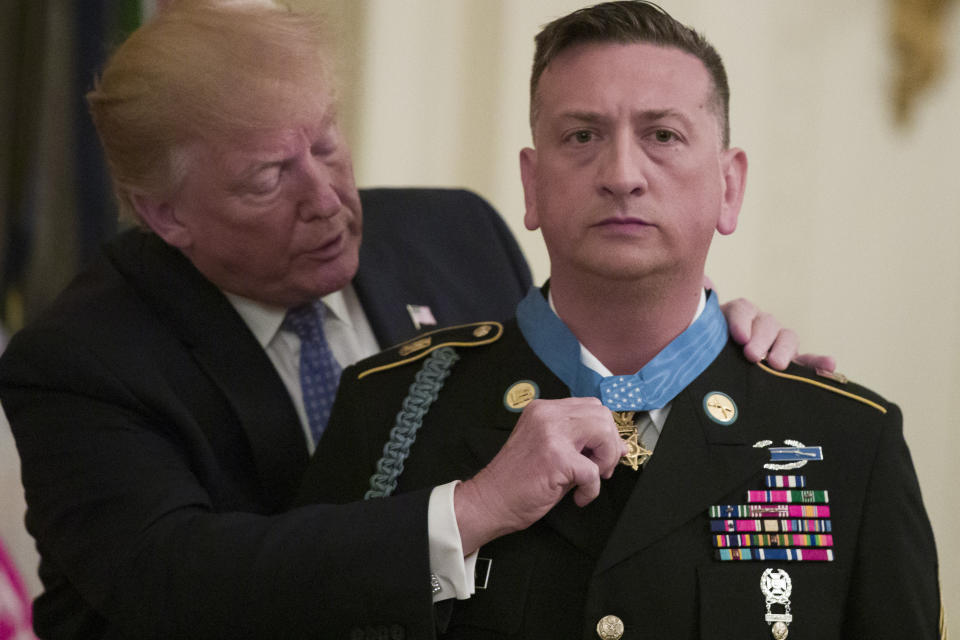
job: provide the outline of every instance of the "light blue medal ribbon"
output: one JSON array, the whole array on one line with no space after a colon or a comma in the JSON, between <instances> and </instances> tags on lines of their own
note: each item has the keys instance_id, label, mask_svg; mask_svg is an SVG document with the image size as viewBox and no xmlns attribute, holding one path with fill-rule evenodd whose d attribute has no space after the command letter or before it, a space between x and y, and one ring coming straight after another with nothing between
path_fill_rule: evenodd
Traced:
<instances>
[{"instance_id":1,"label":"light blue medal ribbon","mask_svg":"<svg viewBox=\"0 0 960 640\"><path fill-rule=\"evenodd\" d=\"M716 294L710 291L703 313L692 324L635 374L604 377L582 364L580 356L580 343L550 307L548 301L538 288L533 286L517 308L518 325L524 337L534 352L555 375L568 386L573 397L598 397L607 408L616 411L647 411L661 408L670 402L711 364L726 344L728 332L727 324L719 307Z\"/></svg>"}]
</instances>

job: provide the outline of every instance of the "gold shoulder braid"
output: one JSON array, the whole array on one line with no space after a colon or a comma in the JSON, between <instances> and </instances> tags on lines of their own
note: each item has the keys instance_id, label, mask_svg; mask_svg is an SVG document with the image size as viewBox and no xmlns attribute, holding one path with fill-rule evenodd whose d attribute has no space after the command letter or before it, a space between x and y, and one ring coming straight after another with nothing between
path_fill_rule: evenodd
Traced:
<instances>
[{"instance_id":1,"label":"gold shoulder braid","mask_svg":"<svg viewBox=\"0 0 960 640\"><path fill-rule=\"evenodd\" d=\"M887 409L881 405L873 401L858 395L835 387L817 380L812 379L775 370L762 363L758 362L757 365L764 371L774 376L815 386L862 403L879 411L883 414L887 414ZM832 376L832 378L842 377L838 375ZM843 377L844 382L847 379Z\"/></svg>"},{"instance_id":2,"label":"gold shoulder braid","mask_svg":"<svg viewBox=\"0 0 960 640\"><path fill-rule=\"evenodd\" d=\"M492 321L484 321L439 329L421 335L388 349L372 361L373 366L358 374L357 380L375 373L395 368L420 359L443 347L473 347L489 344L498 340L503 335L503 324Z\"/></svg>"}]
</instances>

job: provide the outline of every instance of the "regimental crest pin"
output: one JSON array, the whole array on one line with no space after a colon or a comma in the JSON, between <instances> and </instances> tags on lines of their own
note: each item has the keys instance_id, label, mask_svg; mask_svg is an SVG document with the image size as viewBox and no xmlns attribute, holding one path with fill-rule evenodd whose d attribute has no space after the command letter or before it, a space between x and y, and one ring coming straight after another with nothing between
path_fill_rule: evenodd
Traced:
<instances>
[{"instance_id":1,"label":"regimental crest pin","mask_svg":"<svg viewBox=\"0 0 960 640\"><path fill-rule=\"evenodd\" d=\"M771 627L771 633L775 640L786 640L788 633L788 626L792 621L790 598L792 591L792 582L788 573L782 569L766 568L763 573L760 580L761 591L765 598L766 609L765 620Z\"/></svg>"}]
</instances>

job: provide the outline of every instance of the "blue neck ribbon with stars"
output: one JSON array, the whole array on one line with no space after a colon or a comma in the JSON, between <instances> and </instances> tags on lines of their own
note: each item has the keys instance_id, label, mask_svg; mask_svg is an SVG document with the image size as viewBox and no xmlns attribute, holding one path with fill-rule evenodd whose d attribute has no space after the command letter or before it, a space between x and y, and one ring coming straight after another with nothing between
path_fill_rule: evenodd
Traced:
<instances>
[{"instance_id":1,"label":"blue neck ribbon with stars","mask_svg":"<svg viewBox=\"0 0 960 640\"><path fill-rule=\"evenodd\" d=\"M647 411L661 408L670 402L711 364L727 342L728 328L714 292L709 293L704 310L695 321L635 374L603 377L581 362L581 349L579 341L550 307L545 295L535 286L517 306L518 325L525 339L535 353L554 374L568 386L573 397L598 397L607 408L616 411Z\"/></svg>"}]
</instances>

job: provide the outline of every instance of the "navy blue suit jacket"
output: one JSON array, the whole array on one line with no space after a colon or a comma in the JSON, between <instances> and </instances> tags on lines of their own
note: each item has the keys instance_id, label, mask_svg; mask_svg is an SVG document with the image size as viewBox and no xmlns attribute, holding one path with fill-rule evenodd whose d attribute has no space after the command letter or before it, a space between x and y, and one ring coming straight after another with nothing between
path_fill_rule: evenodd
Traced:
<instances>
[{"instance_id":1,"label":"navy blue suit jacket","mask_svg":"<svg viewBox=\"0 0 960 640\"><path fill-rule=\"evenodd\" d=\"M38 321L14 336L0 362L0 395L20 452L28 510L27 527L38 543L44 592L34 604L35 628L42 638L203 638L348 637L355 631L413 637L433 634L426 531L427 491L376 503L287 509L309 457L291 399L267 356L226 298L179 253L148 232L132 231L119 235ZM414 333L405 304L428 304L439 323L509 315L529 284L529 274L516 244L495 212L479 198L463 191L397 190L364 191L365 229L356 288L379 341L386 346Z\"/></svg>"},{"instance_id":2,"label":"navy blue suit jacket","mask_svg":"<svg viewBox=\"0 0 960 640\"><path fill-rule=\"evenodd\" d=\"M531 283L530 272L516 242L497 212L482 198L462 190L416 189L371 189L361 191L364 213L364 235L360 250L360 265L354 286L381 347L386 348L433 327L415 327L406 308L407 304L428 305L440 327L486 319L501 320L512 317L517 303L527 292Z\"/></svg>"}]
</instances>

